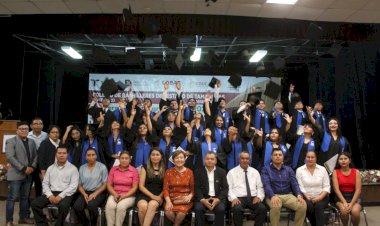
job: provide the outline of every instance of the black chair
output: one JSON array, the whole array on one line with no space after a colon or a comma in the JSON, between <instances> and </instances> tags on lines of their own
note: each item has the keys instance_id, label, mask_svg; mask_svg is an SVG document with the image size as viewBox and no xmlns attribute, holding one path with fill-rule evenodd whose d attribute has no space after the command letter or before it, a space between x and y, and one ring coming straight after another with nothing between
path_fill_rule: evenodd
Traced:
<instances>
[{"instance_id":1,"label":"black chair","mask_svg":"<svg viewBox=\"0 0 380 226\"><path fill-rule=\"evenodd\" d=\"M56 220L58 217L59 212L59 208L58 205L53 204L49 204L45 207L47 210L47 216L48 224L50 225L54 225L56 224ZM71 222L72 218L71 214L72 208L70 207L68 215L70 215L68 224L71 225L75 224L75 222Z\"/></svg>"},{"instance_id":2,"label":"black chair","mask_svg":"<svg viewBox=\"0 0 380 226\"><path fill-rule=\"evenodd\" d=\"M134 208L130 208L128 212L128 209L127 211L129 215L128 224L128 226L132 226L133 224L133 218L137 213L138 215L138 208L136 207ZM160 208L159 208L156 210L156 214L159 214L159 222L158 226L164 226L164 211Z\"/></svg>"}]
</instances>

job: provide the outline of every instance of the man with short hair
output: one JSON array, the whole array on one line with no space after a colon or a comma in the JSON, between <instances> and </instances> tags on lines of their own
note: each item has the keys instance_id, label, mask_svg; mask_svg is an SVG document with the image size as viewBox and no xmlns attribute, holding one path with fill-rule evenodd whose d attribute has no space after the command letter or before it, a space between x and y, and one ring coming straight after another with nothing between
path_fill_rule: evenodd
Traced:
<instances>
[{"instance_id":1,"label":"man with short hair","mask_svg":"<svg viewBox=\"0 0 380 226\"><path fill-rule=\"evenodd\" d=\"M41 142L47 139L49 135L45 132L43 130L44 125L42 119L38 117L35 117L32 121L30 125L31 130L28 135L28 137L36 143L36 146L37 150L39 149ZM34 182L34 187L36 196L40 196L42 193L42 185L41 183L39 166L37 165L36 169L32 174L32 185Z\"/></svg>"},{"instance_id":2,"label":"man with short hair","mask_svg":"<svg viewBox=\"0 0 380 226\"><path fill-rule=\"evenodd\" d=\"M294 173L293 169L288 166L284 165L284 158L283 153L281 149L273 149L271 159L272 157L272 163L262 169L262 179L264 186L265 194L267 195L266 202L270 209L270 222L272 226L278 226L280 219L280 213L282 206L289 208L295 211L295 219L294 217L295 226L302 226L306 215L306 204L304 200Z\"/></svg>"},{"instance_id":3,"label":"man with short hair","mask_svg":"<svg viewBox=\"0 0 380 226\"><path fill-rule=\"evenodd\" d=\"M79 181L79 173L76 167L68 161L68 149L65 147L58 147L56 151L56 161L53 165L49 166L46 172L43 182L43 195L35 199L31 204L36 224L39 225L48 225L46 219L42 217L43 213L42 210L49 204L53 204L58 206L59 210L59 214L56 223L57 226L63 225L66 215L68 214L71 202L72 202L73 196L77 190Z\"/></svg>"},{"instance_id":4,"label":"man with short hair","mask_svg":"<svg viewBox=\"0 0 380 226\"><path fill-rule=\"evenodd\" d=\"M32 121L30 125L31 130L32 129L28 134L28 138L29 138L35 141L36 145L37 150L43 140L47 139L48 135L46 132L42 131L44 126L42 119L38 117L35 117Z\"/></svg>"},{"instance_id":5,"label":"man with short hair","mask_svg":"<svg viewBox=\"0 0 380 226\"><path fill-rule=\"evenodd\" d=\"M227 197L228 191L228 186L225 171L221 168L216 166L217 162L217 155L214 151L210 151L206 153L204 160L205 167L195 171L195 175L199 175L199 179L195 180L195 205L194 209L196 214L196 225L204 225L204 214L207 209L215 213L214 225L218 226L220 225L224 225L225 203Z\"/></svg>"},{"instance_id":6,"label":"man with short hair","mask_svg":"<svg viewBox=\"0 0 380 226\"><path fill-rule=\"evenodd\" d=\"M255 169L250 166L250 155L248 151L242 151L239 156L239 165L229 171L227 175L227 179L229 187L228 198L231 203L232 210L233 214L234 226L242 226L243 222L243 210L248 208L252 210L255 217L255 225L260 226L264 225L265 221L266 213L266 208L262 202L265 196L263 186L259 172Z\"/></svg>"},{"instance_id":7,"label":"man with short hair","mask_svg":"<svg viewBox=\"0 0 380 226\"><path fill-rule=\"evenodd\" d=\"M11 163L7 174L7 178L10 190L8 196L6 203L6 218L7 226L13 226L13 222L14 204L17 198L20 197L20 213L19 224L33 224L33 220L28 218L28 214L29 204L28 200L32 181L31 175L36 168L37 164L37 151L35 142L28 138L29 124L28 122L22 121L17 124L16 136L7 140L5 149L7 162Z\"/></svg>"}]
</instances>

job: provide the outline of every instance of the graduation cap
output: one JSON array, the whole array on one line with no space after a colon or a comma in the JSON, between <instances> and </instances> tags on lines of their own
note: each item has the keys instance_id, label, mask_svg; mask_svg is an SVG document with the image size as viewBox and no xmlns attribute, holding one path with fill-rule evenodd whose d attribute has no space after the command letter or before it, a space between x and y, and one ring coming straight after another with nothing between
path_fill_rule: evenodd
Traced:
<instances>
[{"instance_id":1,"label":"graduation cap","mask_svg":"<svg viewBox=\"0 0 380 226\"><path fill-rule=\"evenodd\" d=\"M213 50L209 50L207 54L206 55L204 60L207 65L211 67L214 60L216 56L215 51Z\"/></svg>"},{"instance_id":2,"label":"graduation cap","mask_svg":"<svg viewBox=\"0 0 380 226\"><path fill-rule=\"evenodd\" d=\"M266 88L264 94L265 95L272 98L273 99L277 99L277 98L279 95L281 91L281 86L276 83L272 81L268 81L270 82L266 85Z\"/></svg>"},{"instance_id":3,"label":"graduation cap","mask_svg":"<svg viewBox=\"0 0 380 226\"><path fill-rule=\"evenodd\" d=\"M161 43L165 45L169 48L175 50L176 50L176 48L179 44L179 39L177 37L170 35L164 34L162 37Z\"/></svg>"},{"instance_id":4,"label":"graduation cap","mask_svg":"<svg viewBox=\"0 0 380 226\"><path fill-rule=\"evenodd\" d=\"M116 94L118 91L119 90L118 87L117 83L113 80L115 79L110 79L106 78L102 84L100 88L101 92L103 93L106 98L108 98L112 95Z\"/></svg>"},{"instance_id":5,"label":"graduation cap","mask_svg":"<svg viewBox=\"0 0 380 226\"><path fill-rule=\"evenodd\" d=\"M147 36L148 37L149 37L157 34L159 29L159 23L156 19L152 18L147 18L143 23L139 30L138 35L139 40L143 42Z\"/></svg>"},{"instance_id":6,"label":"graduation cap","mask_svg":"<svg viewBox=\"0 0 380 226\"><path fill-rule=\"evenodd\" d=\"M242 81L241 75L236 73L231 76L230 77L228 80L229 83L235 88L239 87L241 85Z\"/></svg>"},{"instance_id":7,"label":"graduation cap","mask_svg":"<svg viewBox=\"0 0 380 226\"><path fill-rule=\"evenodd\" d=\"M119 81L116 83L119 91L120 89L121 91L126 90L124 89L128 86L126 84L120 81Z\"/></svg>"},{"instance_id":8,"label":"graduation cap","mask_svg":"<svg viewBox=\"0 0 380 226\"><path fill-rule=\"evenodd\" d=\"M255 93L249 93L247 98L247 102L251 103L251 105L255 105L259 104L259 102L261 99L262 92L257 92Z\"/></svg>"},{"instance_id":9,"label":"graduation cap","mask_svg":"<svg viewBox=\"0 0 380 226\"><path fill-rule=\"evenodd\" d=\"M132 12L131 7L129 4L129 8L124 8L123 11L123 21L126 22L132 18Z\"/></svg>"},{"instance_id":10,"label":"graduation cap","mask_svg":"<svg viewBox=\"0 0 380 226\"><path fill-rule=\"evenodd\" d=\"M219 80L217 78L213 77L212 78L210 82L209 81L209 85L211 88L215 88L215 84L218 83Z\"/></svg>"}]
</instances>

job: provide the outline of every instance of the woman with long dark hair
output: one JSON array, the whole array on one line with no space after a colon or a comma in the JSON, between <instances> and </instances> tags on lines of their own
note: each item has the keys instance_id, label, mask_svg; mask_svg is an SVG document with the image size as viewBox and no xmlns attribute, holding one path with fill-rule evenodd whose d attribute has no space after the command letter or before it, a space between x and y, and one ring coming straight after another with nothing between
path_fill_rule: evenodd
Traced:
<instances>
[{"instance_id":1,"label":"woman with long dark hair","mask_svg":"<svg viewBox=\"0 0 380 226\"><path fill-rule=\"evenodd\" d=\"M83 133L77 125L68 125L66 129L65 133L62 139L62 144L66 146L68 150L68 161L74 165L79 169L81 165L82 160L83 144L84 137Z\"/></svg>"},{"instance_id":2,"label":"woman with long dark hair","mask_svg":"<svg viewBox=\"0 0 380 226\"><path fill-rule=\"evenodd\" d=\"M332 178L334 190L336 197L336 204L340 212L341 219L344 226L348 226L349 215L351 215L351 220L354 226L358 226L360 222L360 215L361 207L359 198L361 194L362 183L361 176L358 170L354 168L352 161L351 154L347 152L341 152L338 157L337 165L333 172L333 176Z\"/></svg>"},{"instance_id":3,"label":"woman with long dark hair","mask_svg":"<svg viewBox=\"0 0 380 226\"><path fill-rule=\"evenodd\" d=\"M155 215L157 208L163 204L163 179L165 174L166 166L163 153L158 147L155 147L150 150L148 162L141 168L140 175L139 189L140 191L137 196L136 201L138 209L138 213L140 225L145 226L150 226Z\"/></svg>"}]
</instances>

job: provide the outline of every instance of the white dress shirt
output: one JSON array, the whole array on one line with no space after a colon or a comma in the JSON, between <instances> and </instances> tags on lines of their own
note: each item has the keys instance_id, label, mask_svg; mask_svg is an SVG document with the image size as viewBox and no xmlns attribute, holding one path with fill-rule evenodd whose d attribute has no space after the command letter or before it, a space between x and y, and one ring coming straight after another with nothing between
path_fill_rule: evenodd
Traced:
<instances>
[{"instance_id":1,"label":"white dress shirt","mask_svg":"<svg viewBox=\"0 0 380 226\"><path fill-rule=\"evenodd\" d=\"M314 198L319 196L323 191L330 193L330 180L327 172L325 168L317 164L313 174L313 176L307 168L305 163L305 165L299 167L296 171L296 176L301 192L305 194L305 193L309 195Z\"/></svg>"},{"instance_id":2,"label":"white dress shirt","mask_svg":"<svg viewBox=\"0 0 380 226\"><path fill-rule=\"evenodd\" d=\"M63 199L67 196L72 196L77 190L79 182L79 173L77 169L74 165L67 161L64 166L59 166L56 161L54 164L48 167L47 171L42 183L43 190L43 194L47 197L53 195L52 191L57 191L62 192L58 195Z\"/></svg>"},{"instance_id":3,"label":"white dress shirt","mask_svg":"<svg viewBox=\"0 0 380 226\"><path fill-rule=\"evenodd\" d=\"M247 197L247 192L244 169L239 165L229 171L227 175L227 181L229 186L228 197L229 201L231 201L238 197ZM247 167L247 174L249 185L251 192L251 196L253 197L257 196L263 202L265 195L262 182L261 177L258 171L251 167Z\"/></svg>"},{"instance_id":4,"label":"white dress shirt","mask_svg":"<svg viewBox=\"0 0 380 226\"><path fill-rule=\"evenodd\" d=\"M206 170L208 178L209 187L209 191L208 195L211 196L215 196L214 178L214 175L216 168L215 166L214 169L210 171L206 168Z\"/></svg>"}]
</instances>

